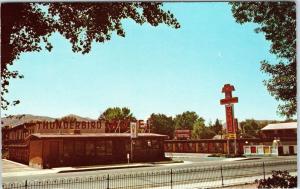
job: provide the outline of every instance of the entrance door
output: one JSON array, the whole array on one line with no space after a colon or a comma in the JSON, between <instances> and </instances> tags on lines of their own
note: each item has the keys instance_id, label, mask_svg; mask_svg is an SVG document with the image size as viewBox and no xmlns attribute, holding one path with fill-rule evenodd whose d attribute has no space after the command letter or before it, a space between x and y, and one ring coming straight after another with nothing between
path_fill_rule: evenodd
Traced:
<instances>
[{"instance_id":1,"label":"entrance door","mask_svg":"<svg viewBox=\"0 0 300 189\"><path fill-rule=\"evenodd\" d=\"M54 167L58 165L59 163L59 142L57 141L50 141L49 144L49 155L47 159L48 159L49 165L50 167Z\"/></svg>"},{"instance_id":2,"label":"entrance door","mask_svg":"<svg viewBox=\"0 0 300 189\"><path fill-rule=\"evenodd\" d=\"M289 146L289 154L291 154L291 155L295 154L294 151L294 146Z\"/></svg>"},{"instance_id":3,"label":"entrance door","mask_svg":"<svg viewBox=\"0 0 300 189\"><path fill-rule=\"evenodd\" d=\"M279 146L278 149L278 155L283 155L284 154L283 151L283 146Z\"/></svg>"},{"instance_id":4,"label":"entrance door","mask_svg":"<svg viewBox=\"0 0 300 189\"><path fill-rule=\"evenodd\" d=\"M125 146L126 140L114 140L112 143L112 153L114 161L119 162L127 161L127 156L125 148L126 148Z\"/></svg>"}]
</instances>

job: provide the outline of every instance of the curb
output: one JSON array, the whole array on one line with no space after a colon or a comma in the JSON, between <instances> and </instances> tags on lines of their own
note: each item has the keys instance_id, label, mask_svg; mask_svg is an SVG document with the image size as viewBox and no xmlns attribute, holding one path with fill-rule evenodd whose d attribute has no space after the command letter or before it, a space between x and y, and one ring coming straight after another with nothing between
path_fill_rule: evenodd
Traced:
<instances>
[{"instance_id":1,"label":"curb","mask_svg":"<svg viewBox=\"0 0 300 189\"><path fill-rule=\"evenodd\" d=\"M28 165L17 162L10 160L6 159L2 159L2 161L6 161L20 166L27 167L28 167Z\"/></svg>"},{"instance_id":2,"label":"curb","mask_svg":"<svg viewBox=\"0 0 300 189\"><path fill-rule=\"evenodd\" d=\"M246 182L244 183L230 184L222 186L213 187L209 187L205 189L216 189L225 188L236 187L243 186L252 185L256 183L254 182Z\"/></svg>"},{"instance_id":3,"label":"curb","mask_svg":"<svg viewBox=\"0 0 300 189\"><path fill-rule=\"evenodd\" d=\"M124 166L120 166L110 167L106 167L90 168L85 168L77 169L63 170L56 172L58 173L62 173L77 172L91 171L102 170L108 170L119 169L134 168L148 167L152 167L155 165L150 165L150 164L148 165L140 165Z\"/></svg>"}]
</instances>

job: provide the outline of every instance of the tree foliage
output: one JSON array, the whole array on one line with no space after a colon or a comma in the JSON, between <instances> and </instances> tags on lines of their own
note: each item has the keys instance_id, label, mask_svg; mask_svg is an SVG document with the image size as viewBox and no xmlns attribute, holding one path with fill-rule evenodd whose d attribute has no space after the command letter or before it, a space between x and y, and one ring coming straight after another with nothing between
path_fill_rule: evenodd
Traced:
<instances>
[{"instance_id":1,"label":"tree foliage","mask_svg":"<svg viewBox=\"0 0 300 189\"><path fill-rule=\"evenodd\" d=\"M214 125L210 124L207 127L205 124L205 120L201 117L197 119L193 126L192 137L194 139L212 139L215 135L220 134L222 134L222 131L221 133L222 127L221 123L220 125L218 118L216 121ZM221 130L219 128L221 125Z\"/></svg>"},{"instance_id":2,"label":"tree foliage","mask_svg":"<svg viewBox=\"0 0 300 189\"><path fill-rule=\"evenodd\" d=\"M243 138L252 138L261 137L261 129L267 125L273 123L279 123L279 121L271 120L259 120L251 119L247 119L244 121L240 122L240 124L242 131L241 136L242 134ZM289 122L291 121L286 121Z\"/></svg>"},{"instance_id":3,"label":"tree foliage","mask_svg":"<svg viewBox=\"0 0 300 189\"><path fill-rule=\"evenodd\" d=\"M125 32L122 25L122 19L131 19L140 25L147 23L156 26L162 23L166 24L174 28L179 28L180 26L173 14L162 9L162 3L150 2L107 2L103 3L95 2L84 3L76 2L57 2L53 3L5 3L1 4L1 40L2 44L1 53L1 108L6 110L11 103L3 97L8 92L9 80L13 78L24 78L17 70L12 71L8 68L15 60L19 58L21 53L39 51L44 47L50 52L52 48L52 44L48 39L54 32L58 32L68 40L72 45L73 52L88 53L91 49L91 45L93 41L102 43L111 39L112 32L116 32L120 36L125 37ZM13 104L20 103L17 99Z\"/></svg>"},{"instance_id":4,"label":"tree foliage","mask_svg":"<svg viewBox=\"0 0 300 189\"><path fill-rule=\"evenodd\" d=\"M199 117L195 112L186 111L181 114L176 115L175 120L174 118L175 124L175 128L178 129L187 129L192 130L193 128L194 123L196 122Z\"/></svg>"},{"instance_id":5,"label":"tree foliage","mask_svg":"<svg viewBox=\"0 0 300 189\"><path fill-rule=\"evenodd\" d=\"M297 188L297 176L292 176L286 171L272 171L272 177L265 179L256 180L255 182L258 184L257 188Z\"/></svg>"},{"instance_id":6,"label":"tree foliage","mask_svg":"<svg viewBox=\"0 0 300 189\"><path fill-rule=\"evenodd\" d=\"M156 114L152 113L150 117L151 125L151 132L154 133L162 134L170 136L169 137L169 138L173 138L175 127L173 118L170 115L170 117L163 114Z\"/></svg>"},{"instance_id":7,"label":"tree foliage","mask_svg":"<svg viewBox=\"0 0 300 189\"><path fill-rule=\"evenodd\" d=\"M112 108L108 108L100 115L98 119L103 119L108 121L112 121L117 120L117 121L121 120L136 121L136 119L131 112L129 108L124 107L122 108L118 107L114 107Z\"/></svg>"},{"instance_id":8,"label":"tree foliage","mask_svg":"<svg viewBox=\"0 0 300 189\"><path fill-rule=\"evenodd\" d=\"M60 119L56 119L56 121L70 122L76 122L77 120L77 118L73 116L65 116Z\"/></svg>"},{"instance_id":9,"label":"tree foliage","mask_svg":"<svg viewBox=\"0 0 300 189\"><path fill-rule=\"evenodd\" d=\"M245 138L252 138L259 137L261 128L262 128L267 125L263 125L259 124L259 122L253 119L248 119L246 120L241 122L240 124L243 131L242 136Z\"/></svg>"},{"instance_id":10,"label":"tree foliage","mask_svg":"<svg viewBox=\"0 0 300 189\"><path fill-rule=\"evenodd\" d=\"M216 119L215 123L214 124L213 126L212 124L212 128L211 128L215 134L223 134L223 130L221 122L220 123L219 119Z\"/></svg>"},{"instance_id":11,"label":"tree foliage","mask_svg":"<svg viewBox=\"0 0 300 189\"><path fill-rule=\"evenodd\" d=\"M296 114L296 59L296 7L295 2L271 2L263 1L261 2L231 2L233 15L237 22L241 24L249 22L253 22L259 25L254 31L258 33L260 32L264 33L266 40L271 42L270 52L275 55L276 55L279 62L271 64L266 60L261 61L261 70L272 77L264 81L270 94L275 97L275 99L284 102L278 106L278 112L282 115L288 117L288 118Z\"/></svg>"}]
</instances>

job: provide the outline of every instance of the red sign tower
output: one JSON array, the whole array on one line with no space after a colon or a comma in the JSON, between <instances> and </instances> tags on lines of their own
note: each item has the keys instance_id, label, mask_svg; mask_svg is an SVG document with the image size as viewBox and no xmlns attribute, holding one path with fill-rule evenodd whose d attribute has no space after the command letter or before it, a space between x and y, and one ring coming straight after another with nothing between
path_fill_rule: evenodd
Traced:
<instances>
[{"instance_id":1,"label":"red sign tower","mask_svg":"<svg viewBox=\"0 0 300 189\"><path fill-rule=\"evenodd\" d=\"M225 105L226 117L227 135L227 139L233 138L236 139L236 133L238 128L237 126L238 124L237 119L234 119L234 106L233 104L238 102L238 97L232 97L232 91L236 90L235 89L234 86L229 84L225 84L222 89L222 93L225 93L225 98L220 100L220 104L223 105ZM228 139L227 146L227 153L229 153L229 141ZM236 154L236 150L235 148L235 152Z\"/></svg>"}]
</instances>

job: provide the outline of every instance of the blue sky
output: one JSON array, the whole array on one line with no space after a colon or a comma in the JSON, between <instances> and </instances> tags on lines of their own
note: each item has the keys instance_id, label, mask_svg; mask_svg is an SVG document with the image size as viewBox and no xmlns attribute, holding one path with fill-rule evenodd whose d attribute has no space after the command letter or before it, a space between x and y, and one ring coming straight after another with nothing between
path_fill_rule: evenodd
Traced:
<instances>
[{"instance_id":1,"label":"blue sky","mask_svg":"<svg viewBox=\"0 0 300 189\"><path fill-rule=\"evenodd\" d=\"M231 13L230 6L226 3L183 3L165 3L164 9L169 10L175 15L181 25L181 29L174 29L165 25L155 27L145 24L141 26L128 19L123 22L126 33L125 38L114 35L110 41L103 44L93 43L91 53L84 55L72 52L70 43L57 33L50 37L54 47L50 53L46 50L34 53L23 53L11 68L19 70L26 77L21 80L11 80L10 85L10 92L6 97L10 99L21 99L21 104L14 107L10 107L6 114L21 114L26 113L58 117L72 113L87 117L96 118L108 107L123 106L129 107L137 118L145 119L152 113L162 113L174 116L185 111L194 111L208 121L213 121L217 118L225 120L225 108L219 104L219 100L225 96L220 92L224 84L229 83L235 86L234 96L239 97L239 103L235 105L235 115L240 121L248 118L263 119L283 119L276 114L278 102L269 94L262 81L269 77L260 71L260 61L265 59L275 61L275 57L269 53L270 42L266 41L263 35L254 33L255 24L249 24L241 25L236 23Z\"/></svg>"}]
</instances>

